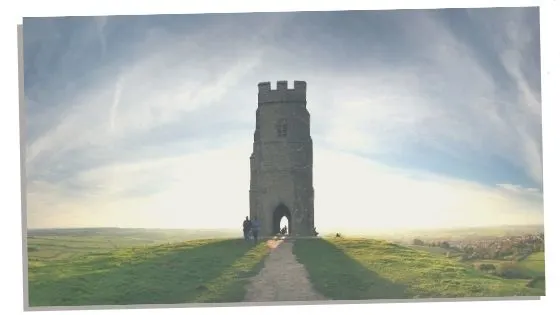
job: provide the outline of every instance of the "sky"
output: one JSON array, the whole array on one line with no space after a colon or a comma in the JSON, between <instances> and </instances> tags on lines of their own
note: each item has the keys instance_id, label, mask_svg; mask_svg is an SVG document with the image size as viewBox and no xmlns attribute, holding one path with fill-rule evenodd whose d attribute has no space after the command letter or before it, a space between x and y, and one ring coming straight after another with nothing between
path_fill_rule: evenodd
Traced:
<instances>
[{"instance_id":1,"label":"sky","mask_svg":"<svg viewBox=\"0 0 560 315\"><path fill-rule=\"evenodd\" d=\"M171 15L24 18L24 22L25 156L28 228L80 227L211 228L241 228L241 221L249 212L249 157L251 153L259 82L283 80L306 80L314 153L315 221L318 231L339 229L359 231L404 228L430 228L543 223L541 107L539 21L538 8L487 8L471 9Z\"/></svg>"}]
</instances>

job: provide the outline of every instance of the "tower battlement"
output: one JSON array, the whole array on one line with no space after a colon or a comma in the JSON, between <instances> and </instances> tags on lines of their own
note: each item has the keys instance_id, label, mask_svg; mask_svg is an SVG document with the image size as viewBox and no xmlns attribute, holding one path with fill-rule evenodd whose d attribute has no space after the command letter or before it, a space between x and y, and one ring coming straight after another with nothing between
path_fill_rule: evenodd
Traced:
<instances>
[{"instance_id":1,"label":"tower battlement","mask_svg":"<svg viewBox=\"0 0 560 315\"><path fill-rule=\"evenodd\" d=\"M288 81L283 80L276 82L276 89L271 89L271 82L262 82L258 84L258 101L259 105L269 103L306 103L306 87L307 85L305 81L294 81L294 88L290 89L288 87Z\"/></svg>"}]
</instances>

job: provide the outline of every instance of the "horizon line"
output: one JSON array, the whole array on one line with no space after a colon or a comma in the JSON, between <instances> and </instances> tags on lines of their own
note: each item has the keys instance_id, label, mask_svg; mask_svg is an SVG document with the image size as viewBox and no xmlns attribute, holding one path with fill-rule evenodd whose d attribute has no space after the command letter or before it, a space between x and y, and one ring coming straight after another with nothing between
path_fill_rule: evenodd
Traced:
<instances>
[{"instance_id":1,"label":"horizon line","mask_svg":"<svg viewBox=\"0 0 560 315\"><path fill-rule=\"evenodd\" d=\"M154 227L119 227L103 226L95 227L60 227L38 228L27 228L27 231L40 230L82 230L105 229L137 230L139 229L146 230L168 230L197 231L236 231L239 229L233 228L176 228ZM371 230L385 231L414 230L446 230L469 229L480 229L500 227L544 227L544 224L504 224L481 226L468 226L446 227L437 227L431 228L421 227L413 228L415 227L407 228L392 228L386 229L372 228ZM352 229L356 231L368 231L371 229ZM349 230L346 228L341 228L338 230ZM335 230L338 228L330 228L329 230Z\"/></svg>"}]
</instances>

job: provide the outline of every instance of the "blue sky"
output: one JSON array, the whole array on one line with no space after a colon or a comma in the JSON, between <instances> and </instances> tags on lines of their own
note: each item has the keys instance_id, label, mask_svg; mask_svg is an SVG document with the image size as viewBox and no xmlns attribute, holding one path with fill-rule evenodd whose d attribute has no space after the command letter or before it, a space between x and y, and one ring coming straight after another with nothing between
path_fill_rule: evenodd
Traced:
<instances>
[{"instance_id":1,"label":"blue sky","mask_svg":"<svg viewBox=\"0 0 560 315\"><path fill-rule=\"evenodd\" d=\"M305 80L308 84L308 100L315 150L316 223L319 229L366 229L534 223L543 223L539 15L538 8L502 8L494 9L471 9L182 15L45 18L24 18L24 45L28 197L28 227L108 226L137 227L235 228L248 212L249 156L251 152L258 81Z\"/></svg>"}]
</instances>

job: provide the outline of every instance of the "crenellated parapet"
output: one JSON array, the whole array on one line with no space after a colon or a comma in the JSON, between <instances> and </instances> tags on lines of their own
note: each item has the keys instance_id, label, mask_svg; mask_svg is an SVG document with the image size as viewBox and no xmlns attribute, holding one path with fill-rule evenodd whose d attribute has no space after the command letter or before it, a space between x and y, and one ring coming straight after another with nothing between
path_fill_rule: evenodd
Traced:
<instances>
[{"instance_id":1,"label":"crenellated parapet","mask_svg":"<svg viewBox=\"0 0 560 315\"><path fill-rule=\"evenodd\" d=\"M306 100L306 89L307 85L305 81L299 81L295 80L293 89L288 89L288 81L277 81L276 85L276 89L271 89L271 82L262 82L258 84L258 101L259 105L263 104L276 103L303 103L305 106Z\"/></svg>"}]
</instances>

